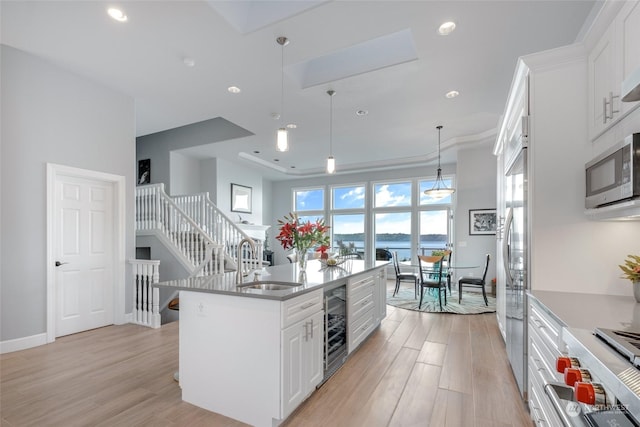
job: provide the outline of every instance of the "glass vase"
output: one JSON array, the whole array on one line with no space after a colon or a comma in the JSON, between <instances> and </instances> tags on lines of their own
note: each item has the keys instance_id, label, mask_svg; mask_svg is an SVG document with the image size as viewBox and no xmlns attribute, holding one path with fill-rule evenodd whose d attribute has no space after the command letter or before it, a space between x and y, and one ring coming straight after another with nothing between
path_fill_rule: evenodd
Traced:
<instances>
[{"instance_id":1,"label":"glass vase","mask_svg":"<svg viewBox=\"0 0 640 427\"><path fill-rule=\"evenodd\" d=\"M636 302L640 303L640 281L634 281L633 283L632 281L633 291Z\"/></svg>"},{"instance_id":2,"label":"glass vase","mask_svg":"<svg viewBox=\"0 0 640 427\"><path fill-rule=\"evenodd\" d=\"M296 250L296 256L298 265L300 272L306 271L307 261L307 250L297 249Z\"/></svg>"}]
</instances>

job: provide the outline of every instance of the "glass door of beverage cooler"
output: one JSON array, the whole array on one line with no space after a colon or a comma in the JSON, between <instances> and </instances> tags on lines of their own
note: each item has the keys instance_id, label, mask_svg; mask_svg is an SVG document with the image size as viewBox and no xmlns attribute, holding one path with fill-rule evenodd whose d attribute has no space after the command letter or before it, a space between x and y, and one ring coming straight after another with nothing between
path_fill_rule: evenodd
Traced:
<instances>
[{"instance_id":1,"label":"glass door of beverage cooler","mask_svg":"<svg viewBox=\"0 0 640 427\"><path fill-rule=\"evenodd\" d=\"M325 356L324 360L325 364L325 374L323 383L342 365L347 355L346 336L346 284L335 288L325 290L325 294L324 298L325 304Z\"/></svg>"}]
</instances>

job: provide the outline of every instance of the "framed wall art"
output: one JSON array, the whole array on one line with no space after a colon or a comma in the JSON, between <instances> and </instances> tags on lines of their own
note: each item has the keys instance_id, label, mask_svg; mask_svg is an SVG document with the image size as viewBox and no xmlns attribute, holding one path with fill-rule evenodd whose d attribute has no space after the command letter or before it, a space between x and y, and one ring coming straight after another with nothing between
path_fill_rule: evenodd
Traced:
<instances>
[{"instance_id":1,"label":"framed wall art","mask_svg":"<svg viewBox=\"0 0 640 427\"><path fill-rule=\"evenodd\" d=\"M231 212L252 213L252 188L250 187L232 183L231 186Z\"/></svg>"},{"instance_id":2,"label":"framed wall art","mask_svg":"<svg viewBox=\"0 0 640 427\"><path fill-rule=\"evenodd\" d=\"M150 159L138 160L138 178L137 185L145 185L150 183Z\"/></svg>"},{"instance_id":3,"label":"framed wall art","mask_svg":"<svg viewBox=\"0 0 640 427\"><path fill-rule=\"evenodd\" d=\"M495 235L497 223L496 209L473 209L469 211L469 235Z\"/></svg>"}]
</instances>

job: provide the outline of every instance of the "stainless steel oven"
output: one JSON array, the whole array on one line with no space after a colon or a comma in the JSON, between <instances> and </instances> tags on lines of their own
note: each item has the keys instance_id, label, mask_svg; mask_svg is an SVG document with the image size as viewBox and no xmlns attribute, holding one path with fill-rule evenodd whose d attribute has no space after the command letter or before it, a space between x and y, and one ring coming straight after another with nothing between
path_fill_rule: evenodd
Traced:
<instances>
[{"instance_id":1,"label":"stainless steel oven","mask_svg":"<svg viewBox=\"0 0 640 427\"><path fill-rule=\"evenodd\" d=\"M567 355L557 359L557 371L564 374L564 383L549 383L544 386L546 399L551 403L564 427L598 427L602 426L631 427L639 427L640 411L640 335L630 331L613 331L605 329L598 329L591 331L581 329L565 328L561 336L566 346Z\"/></svg>"}]
</instances>

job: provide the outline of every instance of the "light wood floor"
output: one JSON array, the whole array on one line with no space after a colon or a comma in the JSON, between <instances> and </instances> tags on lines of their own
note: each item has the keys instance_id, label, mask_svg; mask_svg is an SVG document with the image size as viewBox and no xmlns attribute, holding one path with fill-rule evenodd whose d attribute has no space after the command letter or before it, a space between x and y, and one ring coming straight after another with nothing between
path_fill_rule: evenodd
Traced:
<instances>
[{"instance_id":1,"label":"light wood floor","mask_svg":"<svg viewBox=\"0 0 640 427\"><path fill-rule=\"evenodd\" d=\"M506 358L504 344L500 336L494 314L461 316L457 315L421 313L389 307L388 315L381 326L328 382L311 396L286 422L285 426L368 426L461 426L468 427L531 426L528 415L522 404ZM238 422L182 402L180 388L171 376L178 367L178 323L172 323L155 330L133 325L112 326L57 339L55 343L23 351L0 355L0 405L1 426L245 426Z\"/></svg>"}]
</instances>

